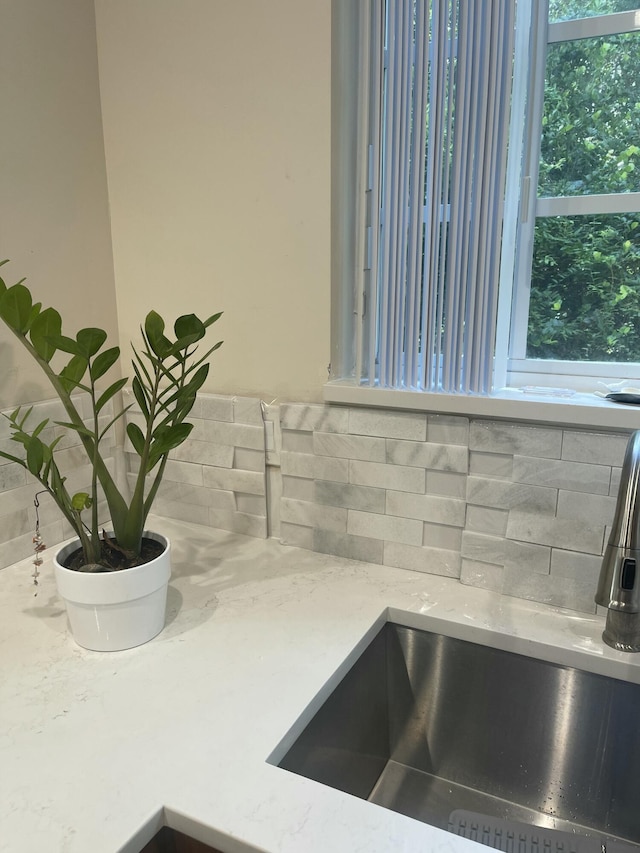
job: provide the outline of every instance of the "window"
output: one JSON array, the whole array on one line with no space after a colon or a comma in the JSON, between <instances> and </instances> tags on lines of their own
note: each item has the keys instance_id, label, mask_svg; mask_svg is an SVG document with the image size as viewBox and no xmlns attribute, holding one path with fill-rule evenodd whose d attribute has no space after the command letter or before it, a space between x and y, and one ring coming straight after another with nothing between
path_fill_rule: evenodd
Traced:
<instances>
[{"instance_id":1,"label":"window","mask_svg":"<svg viewBox=\"0 0 640 853\"><path fill-rule=\"evenodd\" d=\"M539 51L532 64L529 121L525 158L517 269L511 328L511 370L523 373L549 370L586 374L606 370L622 375L636 370L640 357L640 76L640 12L627 0L593 0L589 2L550 0L546 51Z\"/></svg>"},{"instance_id":2,"label":"window","mask_svg":"<svg viewBox=\"0 0 640 853\"><path fill-rule=\"evenodd\" d=\"M484 394L507 383L526 384L552 374L624 375L625 369L637 374L640 360L640 66L640 13L624 0L550 0L550 5L532 0L361 0L356 4L334 3L334 25L339 34L335 63L334 125L351 128L351 134L333 141L341 166L334 180L334 242L340 261L334 264L334 311L332 376L360 386ZM345 77L359 82L357 89L342 86Z\"/></svg>"}]
</instances>

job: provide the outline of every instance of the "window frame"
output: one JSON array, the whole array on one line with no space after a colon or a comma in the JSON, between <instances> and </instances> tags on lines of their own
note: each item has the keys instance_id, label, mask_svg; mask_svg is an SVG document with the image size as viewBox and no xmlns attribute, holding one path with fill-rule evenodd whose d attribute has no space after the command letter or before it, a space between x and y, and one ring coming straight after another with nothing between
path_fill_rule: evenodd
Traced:
<instances>
[{"instance_id":1,"label":"window frame","mask_svg":"<svg viewBox=\"0 0 640 853\"><path fill-rule=\"evenodd\" d=\"M536 191L541 146L546 50L548 44L640 31L640 9L551 23L547 21L546 4L542 4L536 23L528 76L529 100L525 106L522 84L517 90L521 99L516 109L523 113L526 109L522 176L517 182L512 179L507 188L507 207L518 222L518 230L510 305L503 310L502 329L506 330L506 310L509 314L508 353L501 352L502 371L497 380L507 388L528 383L556 385L560 383L579 389L591 387L603 378L613 375L621 379L640 379L640 363L549 360L526 358L534 227L536 218L543 217L634 212L640 211L640 192L619 193L556 197L538 197ZM500 286L508 286L504 278Z\"/></svg>"}]
</instances>

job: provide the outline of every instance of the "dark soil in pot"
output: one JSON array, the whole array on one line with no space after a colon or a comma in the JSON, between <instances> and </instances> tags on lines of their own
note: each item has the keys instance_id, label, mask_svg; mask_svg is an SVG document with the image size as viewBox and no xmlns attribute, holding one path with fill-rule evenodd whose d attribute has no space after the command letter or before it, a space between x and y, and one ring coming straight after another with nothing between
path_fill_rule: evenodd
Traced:
<instances>
[{"instance_id":1,"label":"dark soil in pot","mask_svg":"<svg viewBox=\"0 0 640 853\"><path fill-rule=\"evenodd\" d=\"M71 553L63 563L64 567L76 571L95 573L117 571L130 568L148 563L162 554L165 549L164 545L154 539L143 537L142 542L142 547L140 555L132 555L120 548L115 540L106 537L101 540L101 547L102 555L99 563L88 565L84 563L83 551L81 547Z\"/></svg>"}]
</instances>

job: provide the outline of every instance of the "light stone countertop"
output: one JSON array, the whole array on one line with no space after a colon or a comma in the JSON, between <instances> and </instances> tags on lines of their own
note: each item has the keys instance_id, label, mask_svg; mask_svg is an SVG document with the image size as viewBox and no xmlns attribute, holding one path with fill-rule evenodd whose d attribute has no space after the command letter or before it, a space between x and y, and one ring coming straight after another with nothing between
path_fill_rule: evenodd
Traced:
<instances>
[{"instance_id":1,"label":"light stone countertop","mask_svg":"<svg viewBox=\"0 0 640 853\"><path fill-rule=\"evenodd\" d=\"M67 633L65 615L55 590L50 562L45 562L38 594L35 598L29 559L0 572L0 850L15 853L136 853L164 822L226 852L260 850L272 853L408 853L428 851L471 853L485 848L272 766L266 760L325 684L362 648L362 638L388 613L406 624L441 631L640 682L640 659L607 649L600 639L604 620L501 596L448 579L345 560L187 524L158 519L150 526L171 536L174 569L169 591L167 627L153 642L126 652L96 653L79 648Z\"/></svg>"}]
</instances>

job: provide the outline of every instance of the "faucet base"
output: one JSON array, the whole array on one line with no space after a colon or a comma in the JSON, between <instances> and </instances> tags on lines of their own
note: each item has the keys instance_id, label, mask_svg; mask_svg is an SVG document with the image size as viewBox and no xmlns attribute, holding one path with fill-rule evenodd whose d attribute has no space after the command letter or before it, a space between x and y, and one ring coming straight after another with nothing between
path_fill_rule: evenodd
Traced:
<instances>
[{"instance_id":1,"label":"faucet base","mask_svg":"<svg viewBox=\"0 0 640 853\"><path fill-rule=\"evenodd\" d=\"M609 646L619 651L628 652L640 652L640 613L631 613L609 609L607 613L605 629L602 636L603 641Z\"/></svg>"}]
</instances>

